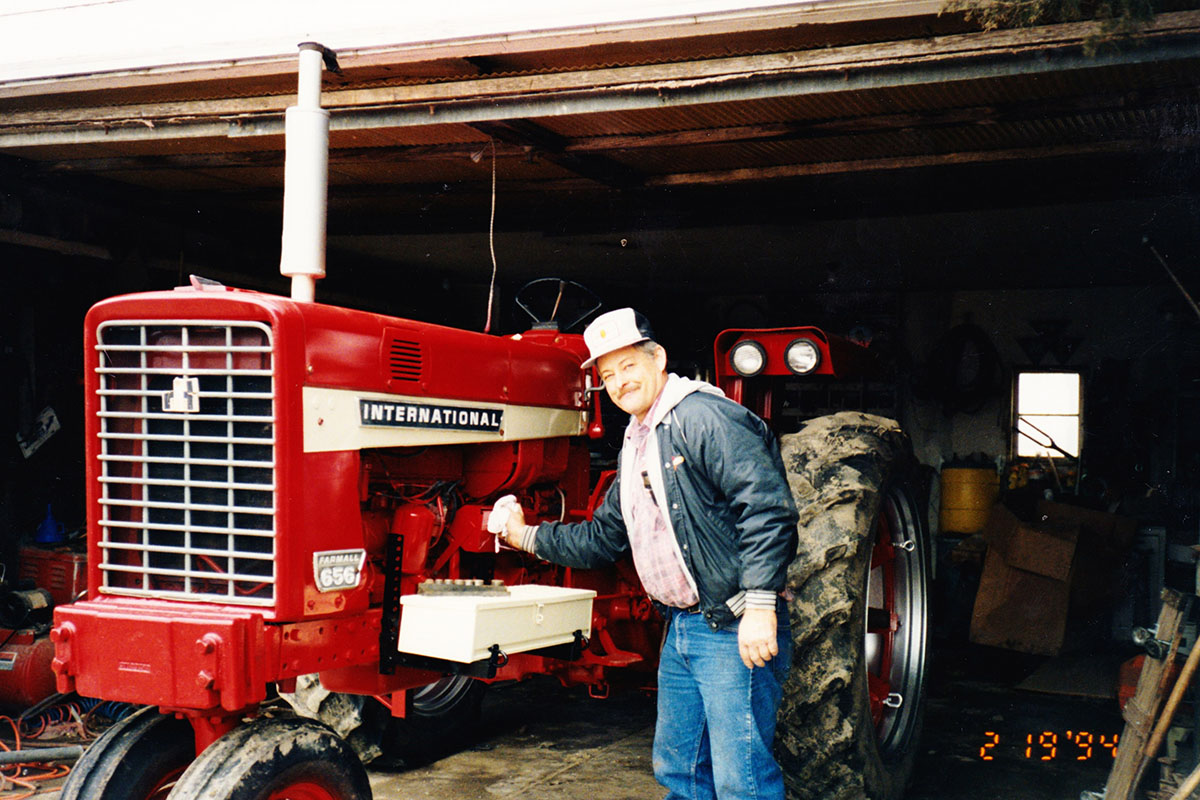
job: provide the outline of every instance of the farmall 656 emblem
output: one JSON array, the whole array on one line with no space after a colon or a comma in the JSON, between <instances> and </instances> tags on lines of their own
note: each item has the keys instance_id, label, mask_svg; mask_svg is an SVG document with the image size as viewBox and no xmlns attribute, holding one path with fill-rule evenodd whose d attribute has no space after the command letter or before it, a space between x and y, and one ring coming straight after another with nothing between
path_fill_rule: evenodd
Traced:
<instances>
[{"instance_id":1,"label":"farmall 656 emblem","mask_svg":"<svg viewBox=\"0 0 1200 800\"><path fill-rule=\"evenodd\" d=\"M172 384L172 390L162 394L162 411L170 413L198 413L200 409L200 396L199 379L194 377L174 377Z\"/></svg>"},{"instance_id":2,"label":"farmall 656 emblem","mask_svg":"<svg viewBox=\"0 0 1200 800\"><path fill-rule=\"evenodd\" d=\"M362 568L366 559L366 551L362 549L339 551L326 551L314 552L313 557L314 577L318 591L325 592L355 588L360 584Z\"/></svg>"}]
</instances>

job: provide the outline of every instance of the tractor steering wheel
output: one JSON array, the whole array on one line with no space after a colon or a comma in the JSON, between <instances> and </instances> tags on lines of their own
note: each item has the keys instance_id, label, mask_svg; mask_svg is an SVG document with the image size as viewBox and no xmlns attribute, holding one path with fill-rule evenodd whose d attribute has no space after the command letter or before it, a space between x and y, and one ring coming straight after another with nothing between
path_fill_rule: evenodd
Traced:
<instances>
[{"instance_id":1,"label":"tractor steering wheel","mask_svg":"<svg viewBox=\"0 0 1200 800\"><path fill-rule=\"evenodd\" d=\"M586 310L576 316L570 323L558 326L559 330L566 332L573 328L601 307L602 303L597 295L580 283L562 278L547 277L533 280L523 285L514 295L514 301L530 318L535 326L545 326L549 323L557 323L556 317L563 307L563 301L569 292L573 301L572 306L577 308L586 306ZM550 288L554 293L553 303L548 316L543 317L531 309L529 303L535 302L534 297L538 288ZM549 287L550 283L556 286Z\"/></svg>"}]
</instances>

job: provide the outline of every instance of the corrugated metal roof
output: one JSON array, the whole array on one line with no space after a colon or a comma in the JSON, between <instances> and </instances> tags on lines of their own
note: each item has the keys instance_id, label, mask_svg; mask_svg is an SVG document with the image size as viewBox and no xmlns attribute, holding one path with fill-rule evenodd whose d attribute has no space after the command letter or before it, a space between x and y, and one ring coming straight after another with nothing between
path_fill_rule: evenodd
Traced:
<instances>
[{"instance_id":1,"label":"corrugated metal roof","mask_svg":"<svg viewBox=\"0 0 1200 800\"><path fill-rule=\"evenodd\" d=\"M564 3L541 0L511 0L503 5L483 0L456 0L454 4L381 2L377 0L344 0L333 5L322 0L289 0L287 4L247 3L242 0L177 0L168 4L155 0L106 0L102 2L9 0L0 11L0 29L6 30L5 47L0 49L0 80L36 78L289 56L297 42L317 40L337 49L372 49L430 45L441 42L489 41L500 44L499 53L521 40L545 38L557 31L627 29L674 20L684 23L742 16L778 4L776 0L612 0ZM823 4L821 0L791 6L810 9Z\"/></svg>"},{"instance_id":2,"label":"corrugated metal roof","mask_svg":"<svg viewBox=\"0 0 1200 800\"><path fill-rule=\"evenodd\" d=\"M494 73L659 61L671 53L723 55L774 50L779 33L805 25L822 26L830 20L855 20L868 27L873 20L886 19L894 31L896 20L918 8L936 12L937 6L924 0L608 0L582 0L566 4L549 0L515 0L502 4L478 0L458 0L454 4L386 2L382 0L347 0L333 5L321 0L292 0L284 6L229 0L179 1L165 4L157 0L111 0L101 3L66 3L55 0L42 4L7 5L0 12L6 47L0 49L0 83L107 74L149 78L165 72L194 72L224 66L236 76L279 74L274 65L288 65L298 41L315 41L354 56L362 69L383 65L379 78L400 64L433 66L441 59L487 58L495 63ZM713 35L732 35L729 48L713 43ZM694 37L706 38L709 43L698 49ZM598 56L596 46L604 44L607 54Z\"/></svg>"}]
</instances>

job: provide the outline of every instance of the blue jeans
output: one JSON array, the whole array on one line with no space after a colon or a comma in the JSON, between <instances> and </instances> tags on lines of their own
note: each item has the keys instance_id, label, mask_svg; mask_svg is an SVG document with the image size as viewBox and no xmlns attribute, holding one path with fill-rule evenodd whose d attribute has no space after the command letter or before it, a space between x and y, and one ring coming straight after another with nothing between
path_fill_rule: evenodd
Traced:
<instances>
[{"instance_id":1,"label":"blue jeans","mask_svg":"<svg viewBox=\"0 0 1200 800\"><path fill-rule=\"evenodd\" d=\"M779 654L764 667L746 668L739 655L736 628L713 631L702 614L669 609L667 634L660 660L658 679L658 714L653 752L654 777L668 790L665 800L783 800L784 794L781 772L772 754L776 716L791 659L791 641L786 610L777 611Z\"/></svg>"}]
</instances>

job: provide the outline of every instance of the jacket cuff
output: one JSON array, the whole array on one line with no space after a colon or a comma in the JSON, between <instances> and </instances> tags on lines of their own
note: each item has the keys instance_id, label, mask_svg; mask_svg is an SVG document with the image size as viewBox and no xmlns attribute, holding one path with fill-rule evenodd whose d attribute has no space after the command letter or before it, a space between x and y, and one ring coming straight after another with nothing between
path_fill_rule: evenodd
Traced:
<instances>
[{"instance_id":1,"label":"jacket cuff","mask_svg":"<svg viewBox=\"0 0 1200 800\"><path fill-rule=\"evenodd\" d=\"M745 590L745 608L750 609L775 610L778 594L769 590Z\"/></svg>"},{"instance_id":2,"label":"jacket cuff","mask_svg":"<svg viewBox=\"0 0 1200 800\"><path fill-rule=\"evenodd\" d=\"M519 545L520 549L531 554L535 552L536 537L538 526L534 525L526 525L520 538Z\"/></svg>"}]
</instances>

